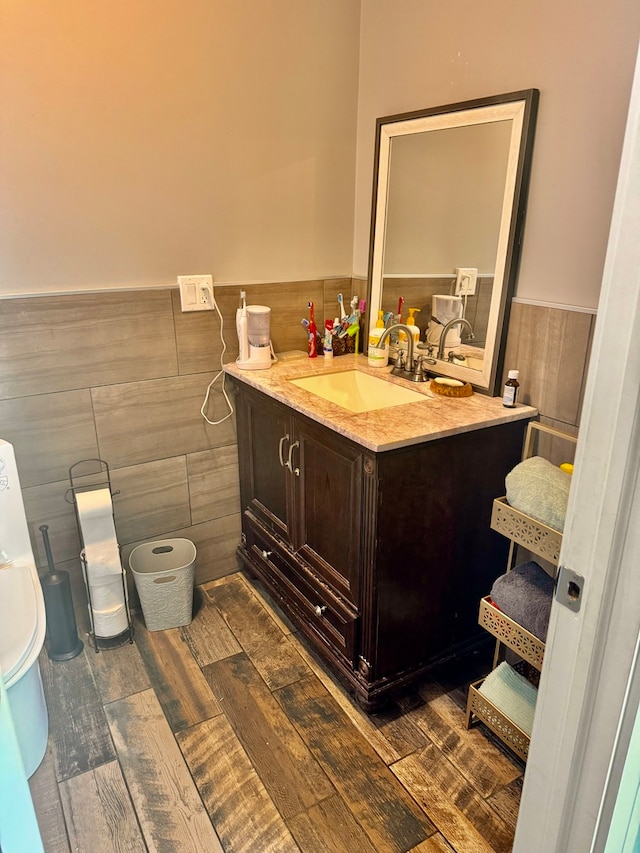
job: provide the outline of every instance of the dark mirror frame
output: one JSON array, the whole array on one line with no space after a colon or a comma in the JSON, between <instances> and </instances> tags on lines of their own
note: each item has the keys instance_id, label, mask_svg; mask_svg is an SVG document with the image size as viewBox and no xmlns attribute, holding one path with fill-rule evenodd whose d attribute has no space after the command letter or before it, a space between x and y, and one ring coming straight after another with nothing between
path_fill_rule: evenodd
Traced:
<instances>
[{"instance_id":1,"label":"dark mirror frame","mask_svg":"<svg viewBox=\"0 0 640 853\"><path fill-rule=\"evenodd\" d=\"M498 311L495 329L495 341L491 340L490 361L481 372L458 366L442 360L427 368L432 375L443 375L469 382L481 393L497 395L501 392L503 364L510 309L519 266L532 158L534 134L539 98L537 88L384 117L376 119L376 130L369 257L367 285L370 329L376 322L382 292L384 245L376 242L385 239L386 221L376 222L381 209L385 215L388 195L389 162L381 163L382 139L393 135L395 129L404 134L412 132L412 123L415 122L416 132L424 132L424 118L452 116L455 124L461 117L452 114L480 110L479 115L488 113L485 108L522 102L522 123L519 136L511 145L518 145L510 213L507 217L504 207L499 242L504 248L504 273L492 295L492 310ZM465 124L474 125L472 112L468 120L464 116ZM389 156L389 145L386 141L387 151L382 156ZM374 274L380 279L374 282ZM494 307L493 300L499 300Z\"/></svg>"}]
</instances>

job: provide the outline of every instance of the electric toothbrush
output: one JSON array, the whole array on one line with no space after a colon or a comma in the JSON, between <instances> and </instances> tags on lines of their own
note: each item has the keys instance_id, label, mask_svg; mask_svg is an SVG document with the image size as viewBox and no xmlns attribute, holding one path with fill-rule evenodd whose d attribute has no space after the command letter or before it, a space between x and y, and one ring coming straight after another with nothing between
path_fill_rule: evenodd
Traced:
<instances>
[{"instance_id":1,"label":"electric toothbrush","mask_svg":"<svg viewBox=\"0 0 640 853\"><path fill-rule=\"evenodd\" d=\"M246 292L241 291L240 296L241 304L236 313L236 324L239 347L239 354L237 361L245 365L249 359L249 349L246 302Z\"/></svg>"}]
</instances>

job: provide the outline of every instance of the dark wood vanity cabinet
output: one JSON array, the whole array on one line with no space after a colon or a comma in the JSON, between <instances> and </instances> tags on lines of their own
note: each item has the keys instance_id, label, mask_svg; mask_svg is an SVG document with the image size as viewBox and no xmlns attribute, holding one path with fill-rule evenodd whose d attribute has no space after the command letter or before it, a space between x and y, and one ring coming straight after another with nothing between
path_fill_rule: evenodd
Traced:
<instances>
[{"instance_id":1,"label":"dark wood vanity cabinet","mask_svg":"<svg viewBox=\"0 0 640 853\"><path fill-rule=\"evenodd\" d=\"M526 420L517 421L380 453L372 452L235 379L243 541L238 553L249 572L258 576L368 711L375 708L390 690L406 684L435 664L469 647L482 633L477 623L477 601L503 569L508 544L489 527L493 497L504 490L504 476L520 460Z\"/></svg>"}]
</instances>

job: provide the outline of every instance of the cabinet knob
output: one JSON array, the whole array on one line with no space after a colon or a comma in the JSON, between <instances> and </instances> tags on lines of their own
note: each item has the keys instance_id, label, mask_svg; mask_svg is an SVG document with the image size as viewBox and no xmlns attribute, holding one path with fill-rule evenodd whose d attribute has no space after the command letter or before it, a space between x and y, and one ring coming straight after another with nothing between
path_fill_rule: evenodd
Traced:
<instances>
[{"instance_id":1,"label":"cabinet knob","mask_svg":"<svg viewBox=\"0 0 640 853\"><path fill-rule=\"evenodd\" d=\"M262 550L261 553L263 557L263 558L267 559L271 556L273 552L272 551Z\"/></svg>"},{"instance_id":2,"label":"cabinet knob","mask_svg":"<svg viewBox=\"0 0 640 853\"><path fill-rule=\"evenodd\" d=\"M327 608L323 605L316 605L314 609L317 616L323 616L324 612Z\"/></svg>"}]
</instances>

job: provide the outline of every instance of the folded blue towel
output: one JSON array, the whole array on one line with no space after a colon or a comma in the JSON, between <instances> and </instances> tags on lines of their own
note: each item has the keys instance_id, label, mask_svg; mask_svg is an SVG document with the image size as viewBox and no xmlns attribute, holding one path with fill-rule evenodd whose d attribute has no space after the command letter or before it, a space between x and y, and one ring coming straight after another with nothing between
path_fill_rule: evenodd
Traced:
<instances>
[{"instance_id":1,"label":"folded blue towel","mask_svg":"<svg viewBox=\"0 0 640 853\"><path fill-rule=\"evenodd\" d=\"M515 567L509 572L497 578L491 589L490 597L501 611L539 639L545 642L547 633L555 582L536 562L530 561Z\"/></svg>"},{"instance_id":2,"label":"folded blue towel","mask_svg":"<svg viewBox=\"0 0 640 853\"><path fill-rule=\"evenodd\" d=\"M484 696L507 717L529 736L531 735L537 696L537 689L504 661L490 673L479 688L479 692Z\"/></svg>"}]
</instances>

